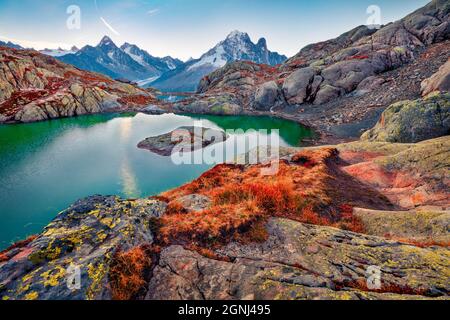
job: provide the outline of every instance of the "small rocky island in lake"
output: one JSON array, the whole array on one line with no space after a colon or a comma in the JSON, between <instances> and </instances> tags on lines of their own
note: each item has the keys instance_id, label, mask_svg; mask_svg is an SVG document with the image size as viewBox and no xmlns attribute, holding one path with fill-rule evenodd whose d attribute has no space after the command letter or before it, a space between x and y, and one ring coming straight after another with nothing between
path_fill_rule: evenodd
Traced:
<instances>
[{"instance_id":1,"label":"small rocky island in lake","mask_svg":"<svg viewBox=\"0 0 450 320\"><path fill-rule=\"evenodd\" d=\"M181 127L170 132L162 135L147 138L138 144L138 148L145 149L162 156L170 156L176 145L182 150L188 150L195 151L206 147L215 143L223 142L227 140L228 136L225 132L218 130L209 128L197 127L189 127ZM188 134L190 137L190 141L187 137Z\"/></svg>"}]
</instances>

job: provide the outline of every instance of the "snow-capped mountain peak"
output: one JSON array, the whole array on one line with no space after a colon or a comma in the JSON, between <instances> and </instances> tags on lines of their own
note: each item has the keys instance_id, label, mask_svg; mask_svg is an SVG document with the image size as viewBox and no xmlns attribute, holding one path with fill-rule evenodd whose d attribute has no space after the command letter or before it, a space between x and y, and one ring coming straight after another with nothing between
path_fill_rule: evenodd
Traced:
<instances>
[{"instance_id":1,"label":"snow-capped mountain peak","mask_svg":"<svg viewBox=\"0 0 450 320\"><path fill-rule=\"evenodd\" d=\"M4 42L0 40L0 46L16 49L24 49L23 47L17 44L15 44L9 41L8 42Z\"/></svg>"},{"instance_id":2,"label":"snow-capped mountain peak","mask_svg":"<svg viewBox=\"0 0 450 320\"><path fill-rule=\"evenodd\" d=\"M162 58L158 58L151 55L146 51L141 49L137 46L129 43L124 43L120 48L126 53L134 60L140 64L147 67L149 66L153 66L162 71L172 70L182 64L180 60L172 58L173 57L167 56Z\"/></svg>"},{"instance_id":3,"label":"snow-capped mountain peak","mask_svg":"<svg viewBox=\"0 0 450 320\"><path fill-rule=\"evenodd\" d=\"M276 59L270 59L266 41L263 37L255 45L251 40L250 36L247 33L236 30L230 33L226 38L205 54L195 63L189 66L188 70L192 70L206 65L210 65L216 68L223 67L227 62L242 60L250 60L258 63L271 64L278 64L287 58L273 53L272 57Z\"/></svg>"},{"instance_id":4,"label":"snow-capped mountain peak","mask_svg":"<svg viewBox=\"0 0 450 320\"><path fill-rule=\"evenodd\" d=\"M263 64L276 65L285 61L287 57L268 50L266 39L260 38L257 44L252 42L250 37L247 33L236 30L232 32L222 41L198 59L188 61L178 68L164 74L157 80L150 85L156 88L168 91L195 91L200 79L209 73L225 65L230 62L245 60Z\"/></svg>"},{"instance_id":5,"label":"snow-capped mountain peak","mask_svg":"<svg viewBox=\"0 0 450 320\"><path fill-rule=\"evenodd\" d=\"M240 38L249 38L249 36L246 32L242 32L238 30L233 30L235 31L230 32L228 36L227 35L227 39Z\"/></svg>"},{"instance_id":6,"label":"snow-capped mountain peak","mask_svg":"<svg viewBox=\"0 0 450 320\"><path fill-rule=\"evenodd\" d=\"M144 59L144 55L142 51L136 45L128 44L130 43L125 43L125 44L121 46L121 49L127 54L135 61L141 65L144 66L148 66L148 62L147 64Z\"/></svg>"},{"instance_id":7,"label":"snow-capped mountain peak","mask_svg":"<svg viewBox=\"0 0 450 320\"><path fill-rule=\"evenodd\" d=\"M114 47L118 48L117 47L113 41L108 36L104 36L98 45L98 47Z\"/></svg>"}]
</instances>

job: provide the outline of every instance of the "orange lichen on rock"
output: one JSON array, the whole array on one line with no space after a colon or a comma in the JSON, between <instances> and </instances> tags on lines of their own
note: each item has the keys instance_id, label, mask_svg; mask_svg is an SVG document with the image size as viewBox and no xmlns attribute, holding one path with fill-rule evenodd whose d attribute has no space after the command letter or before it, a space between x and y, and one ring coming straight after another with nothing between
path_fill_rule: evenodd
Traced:
<instances>
[{"instance_id":1,"label":"orange lichen on rock","mask_svg":"<svg viewBox=\"0 0 450 320\"><path fill-rule=\"evenodd\" d=\"M337 180L350 185L357 182L348 177L348 181L337 176L339 169L335 163L339 152L331 147L317 150L305 150L294 155L291 161L280 160L278 173L271 176L262 175L261 171L267 164L249 166L226 164L219 165L205 173L195 181L174 190L165 193L161 196L176 204L176 198L195 193L211 198L212 206L206 210L188 213L173 205L167 214L160 219L159 239L165 244L177 243L181 244L194 242L200 244L212 245L242 238L244 234L253 235L259 240L264 240L264 232L255 232L252 228L271 217L281 217L311 224L331 226L357 232L363 232L363 224L353 213L353 196L358 198L358 194L352 195L339 185L335 185ZM362 186L357 185L352 188L356 190ZM345 173L339 172L346 178Z\"/></svg>"}]
</instances>

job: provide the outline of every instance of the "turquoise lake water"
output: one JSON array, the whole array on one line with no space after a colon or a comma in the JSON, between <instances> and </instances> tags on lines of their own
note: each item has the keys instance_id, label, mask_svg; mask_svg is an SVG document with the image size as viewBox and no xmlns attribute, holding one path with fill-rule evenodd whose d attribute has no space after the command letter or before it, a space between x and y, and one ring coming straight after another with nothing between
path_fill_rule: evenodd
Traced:
<instances>
[{"instance_id":1,"label":"turquoise lake water","mask_svg":"<svg viewBox=\"0 0 450 320\"><path fill-rule=\"evenodd\" d=\"M181 126L193 125L195 121L202 120L201 124L206 127L226 129L279 129L281 146L299 146L303 138L313 136L311 131L293 122L268 117L226 116L184 116L169 114L162 115L124 114L121 115L94 115L28 124L8 125L0 125L0 249L8 246L13 242L39 232L62 210L66 208L78 199L95 194L108 195L118 195L125 198L131 198L151 196L192 181L213 165L175 165L169 157L162 157L145 150L138 149L137 144L145 138L169 132ZM247 134L230 136L236 140L245 139Z\"/></svg>"}]
</instances>

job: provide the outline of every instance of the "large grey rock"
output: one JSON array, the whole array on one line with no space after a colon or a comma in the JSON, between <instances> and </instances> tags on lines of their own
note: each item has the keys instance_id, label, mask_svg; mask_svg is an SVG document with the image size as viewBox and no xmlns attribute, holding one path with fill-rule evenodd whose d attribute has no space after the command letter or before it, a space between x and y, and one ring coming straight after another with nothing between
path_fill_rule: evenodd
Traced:
<instances>
[{"instance_id":1,"label":"large grey rock","mask_svg":"<svg viewBox=\"0 0 450 320\"><path fill-rule=\"evenodd\" d=\"M283 89L284 95L290 104L301 104L306 101L310 94L311 85L313 81L315 76L319 73L319 69L312 67L307 67L298 70L292 73L285 81L283 85Z\"/></svg>"},{"instance_id":2,"label":"large grey rock","mask_svg":"<svg viewBox=\"0 0 450 320\"><path fill-rule=\"evenodd\" d=\"M191 101L187 104L183 103L179 103L174 105L174 110L181 112L187 112L203 114L231 115L235 115L241 113L243 109L239 101L234 94L229 93L225 92L221 92L216 95L208 96L204 97L200 96L200 97Z\"/></svg>"},{"instance_id":3,"label":"large grey rock","mask_svg":"<svg viewBox=\"0 0 450 320\"><path fill-rule=\"evenodd\" d=\"M326 83L330 84L336 87L343 88L346 92L350 92L354 90L364 79L370 76L374 75L375 67L367 60L350 60L336 63L326 68L322 71L322 75L324 78Z\"/></svg>"},{"instance_id":4,"label":"large grey rock","mask_svg":"<svg viewBox=\"0 0 450 320\"><path fill-rule=\"evenodd\" d=\"M201 211L207 209L211 206L212 202L210 198L206 196L199 194L192 194L184 196L183 196L176 199L174 200L189 212Z\"/></svg>"},{"instance_id":5,"label":"large grey rock","mask_svg":"<svg viewBox=\"0 0 450 320\"><path fill-rule=\"evenodd\" d=\"M152 218L160 217L166 210L167 204L156 200L122 200L116 197L93 196L79 201L58 215L35 240L20 249L7 253L9 260L5 262L0 262L0 299L53 300L64 300L111 299L111 293L108 280L109 269L114 253L119 249L125 251L139 245L152 243L154 238L149 221ZM79 288L68 286L70 266L78 268L80 275Z\"/></svg>"},{"instance_id":6,"label":"large grey rock","mask_svg":"<svg viewBox=\"0 0 450 320\"><path fill-rule=\"evenodd\" d=\"M440 94L412 101L403 101L392 105L385 110L376 126L362 135L361 140L380 141L406 143L418 142L446 135L450 133L450 94Z\"/></svg>"},{"instance_id":7,"label":"large grey rock","mask_svg":"<svg viewBox=\"0 0 450 320\"><path fill-rule=\"evenodd\" d=\"M275 81L271 81L263 84L256 90L255 97L255 109L262 110L266 111L271 109L275 104L279 98L279 88Z\"/></svg>"},{"instance_id":8,"label":"large grey rock","mask_svg":"<svg viewBox=\"0 0 450 320\"><path fill-rule=\"evenodd\" d=\"M382 84L386 82L386 80L381 77L373 76L372 76L365 79L358 85L357 90L357 91L364 92L369 92L380 87Z\"/></svg>"},{"instance_id":9,"label":"large grey rock","mask_svg":"<svg viewBox=\"0 0 450 320\"><path fill-rule=\"evenodd\" d=\"M435 91L446 92L450 91L450 58L439 70L439 71L429 78L424 80L421 85L422 95L425 96Z\"/></svg>"},{"instance_id":10,"label":"large grey rock","mask_svg":"<svg viewBox=\"0 0 450 320\"><path fill-rule=\"evenodd\" d=\"M324 104L333 100L345 93L343 89L337 88L333 86L326 84L327 85L322 85L315 98L314 103L316 105Z\"/></svg>"}]
</instances>

